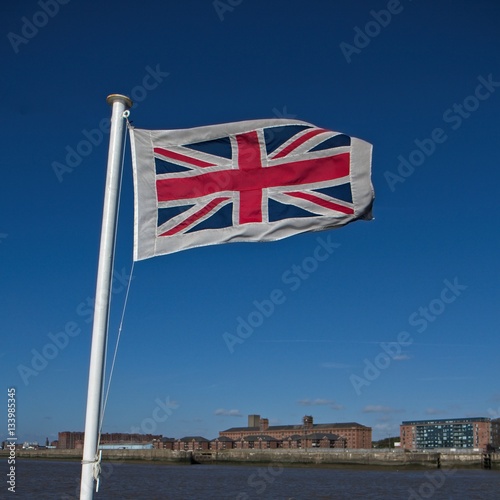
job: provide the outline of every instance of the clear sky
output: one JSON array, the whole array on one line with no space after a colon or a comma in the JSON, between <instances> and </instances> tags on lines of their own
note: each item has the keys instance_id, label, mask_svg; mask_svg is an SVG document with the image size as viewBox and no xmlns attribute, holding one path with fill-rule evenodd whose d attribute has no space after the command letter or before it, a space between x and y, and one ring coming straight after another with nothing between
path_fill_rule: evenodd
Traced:
<instances>
[{"instance_id":1,"label":"clear sky","mask_svg":"<svg viewBox=\"0 0 500 500\"><path fill-rule=\"evenodd\" d=\"M4 2L0 8L2 121L0 252L0 370L4 403L0 414L1 436L6 436L7 388L16 387L19 440L55 440L59 431L84 429L91 330L91 304L94 297L108 140L106 95L122 92L135 100L130 119L139 128L170 129L261 118L292 117L363 139L373 144L374 222L357 222L336 231L304 234L273 243L216 245L137 262L104 423L104 432L150 432L172 437L190 435L217 436L220 429L246 425L248 414L260 414L274 424L299 424L304 415L313 415L316 423L355 421L372 427L375 439L399 434L401 420L500 415L499 360L499 243L498 222L500 170L500 4L494 0L267 1L259 0L108 1L98 4L79 0ZM132 260L133 202L130 148L127 142L121 204L109 349L114 346ZM223 334L236 335L244 321L257 325L230 352ZM275 291L279 289L285 299L259 320L259 306ZM311 259L321 240L333 250L329 258L317 263Z\"/></svg>"}]
</instances>

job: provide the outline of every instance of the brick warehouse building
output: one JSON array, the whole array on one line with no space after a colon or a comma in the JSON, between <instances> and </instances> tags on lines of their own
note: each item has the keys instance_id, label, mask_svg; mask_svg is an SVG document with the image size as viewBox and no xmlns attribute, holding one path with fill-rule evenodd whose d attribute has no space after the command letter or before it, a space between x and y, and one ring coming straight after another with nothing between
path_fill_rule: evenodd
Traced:
<instances>
[{"instance_id":1,"label":"brick warehouse building","mask_svg":"<svg viewBox=\"0 0 500 500\"><path fill-rule=\"evenodd\" d=\"M65 432L58 432L58 440L57 449L83 449L84 433L82 432L71 432L67 431Z\"/></svg>"},{"instance_id":2,"label":"brick warehouse building","mask_svg":"<svg viewBox=\"0 0 500 500\"><path fill-rule=\"evenodd\" d=\"M268 418L260 418L260 415L248 415L248 427L235 427L219 432L220 437L225 437L237 442L252 436L266 436L278 441L278 447L305 447L318 446L323 447L368 449L372 447L372 428L353 422L339 423L313 424L313 416L303 416L303 423L299 425L285 425L269 426Z\"/></svg>"},{"instance_id":3,"label":"brick warehouse building","mask_svg":"<svg viewBox=\"0 0 500 500\"><path fill-rule=\"evenodd\" d=\"M145 435L141 434L113 433L106 433L101 435L100 443L101 445L128 444L140 444L151 443L155 440L161 439L163 437L149 434ZM84 436L84 432L67 432L58 432L58 442L57 449L83 449Z\"/></svg>"},{"instance_id":4,"label":"brick warehouse building","mask_svg":"<svg viewBox=\"0 0 500 500\"><path fill-rule=\"evenodd\" d=\"M492 444L492 423L490 418L477 417L479 418L447 419L424 420L418 421L403 421L400 427L401 448L412 450L419 449L452 448L484 449Z\"/></svg>"}]
</instances>

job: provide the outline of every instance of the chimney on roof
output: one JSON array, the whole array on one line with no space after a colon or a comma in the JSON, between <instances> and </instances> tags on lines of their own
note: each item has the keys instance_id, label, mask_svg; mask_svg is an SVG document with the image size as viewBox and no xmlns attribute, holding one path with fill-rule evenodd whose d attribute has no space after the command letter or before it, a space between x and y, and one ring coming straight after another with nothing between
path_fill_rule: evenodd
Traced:
<instances>
[{"instance_id":1,"label":"chimney on roof","mask_svg":"<svg viewBox=\"0 0 500 500\"><path fill-rule=\"evenodd\" d=\"M309 416L307 415L303 417L303 425L305 429L312 429L313 427L313 416Z\"/></svg>"},{"instance_id":2,"label":"chimney on roof","mask_svg":"<svg viewBox=\"0 0 500 500\"><path fill-rule=\"evenodd\" d=\"M269 420L266 418L262 418L259 423L260 431L265 431L268 429L269 425Z\"/></svg>"},{"instance_id":3,"label":"chimney on roof","mask_svg":"<svg viewBox=\"0 0 500 500\"><path fill-rule=\"evenodd\" d=\"M248 415L248 427L259 427L260 425L260 415L254 415L256 414L252 415Z\"/></svg>"}]
</instances>

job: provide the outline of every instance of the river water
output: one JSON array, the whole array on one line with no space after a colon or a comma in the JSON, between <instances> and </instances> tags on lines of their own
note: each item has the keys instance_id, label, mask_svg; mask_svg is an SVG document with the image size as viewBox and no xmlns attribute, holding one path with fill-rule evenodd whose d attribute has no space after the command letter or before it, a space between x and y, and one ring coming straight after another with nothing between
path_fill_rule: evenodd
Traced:
<instances>
[{"instance_id":1,"label":"river water","mask_svg":"<svg viewBox=\"0 0 500 500\"><path fill-rule=\"evenodd\" d=\"M174 500L195 499L222 499L243 500L266 499L285 500L378 499L382 500L401 499L415 500L432 499L500 500L500 471L475 469L387 470L374 469L291 467L272 466L168 465L136 463L114 464L104 462L100 489L93 499L170 499ZM10 493L5 479L0 490L0 498L25 499L78 499L81 465L77 462L31 460L23 459L16 462L16 494ZM2 470L7 471L6 461L2 461Z\"/></svg>"}]
</instances>

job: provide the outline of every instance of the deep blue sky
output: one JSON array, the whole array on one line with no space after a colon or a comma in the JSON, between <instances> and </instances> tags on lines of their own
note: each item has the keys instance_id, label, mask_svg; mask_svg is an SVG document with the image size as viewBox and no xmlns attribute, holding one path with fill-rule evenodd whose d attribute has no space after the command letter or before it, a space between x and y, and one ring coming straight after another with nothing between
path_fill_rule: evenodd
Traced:
<instances>
[{"instance_id":1,"label":"deep blue sky","mask_svg":"<svg viewBox=\"0 0 500 500\"><path fill-rule=\"evenodd\" d=\"M104 98L111 93L124 93L139 100L130 117L136 127L155 129L179 128L284 115L359 137L373 144L374 222L358 222L336 231L301 235L274 243L225 245L197 249L137 262L104 425L104 432L150 431L168 436L202 435L210 439L228 427L246 425L246 414L259 413L273 424L298 424L305 413L313 415L317 423L356 421L373 427L375 439L398 434L401 420L473 416L500 416L499 359L499 258L498 211L500 108L500 5L495 1L263 1L110 1L98 5L72 0L47 17L36 1L5 3L0 7L2 119L0 253L2 346L0 352L2 390L17 388L18 434L21 440L56 440L58 431L83 430L91 332L87 300L94 295L108 138L95 132L111 115ZM129 274L132 261L133 200L130 152L127 144L116 262L117 275ZM224 332L235 334L241 317L245 320L277 288L286 300L231 353L223 340ZM340 246L293 290L282 276L313 254L320 237ZM116 280L109 344L114 345L124 297L123 284ZM62 349L50 350L51 336L66 329L75 334ZM147 92L138 87L152 69L157 72L158 85ZM412 344L390 346L393 357L384 354L382 343L396 342L404 330ZM80 162L67 165L68 148L86 152ZM391 19L381 13L382 27L371 12L392 9ZM168 399L173 406L167 419L161 407ZM55 175L54 162L71 170ZM34 352L45 351L45 360L33 361ZM417 166L399 168L401 157ZM88 132L96 143L85 149ZM0 421L6 430L6 403ZM418 154L417 140L427 152ZM366 368L376 362L381 369Z\"/></svg>"}]
</instances>

